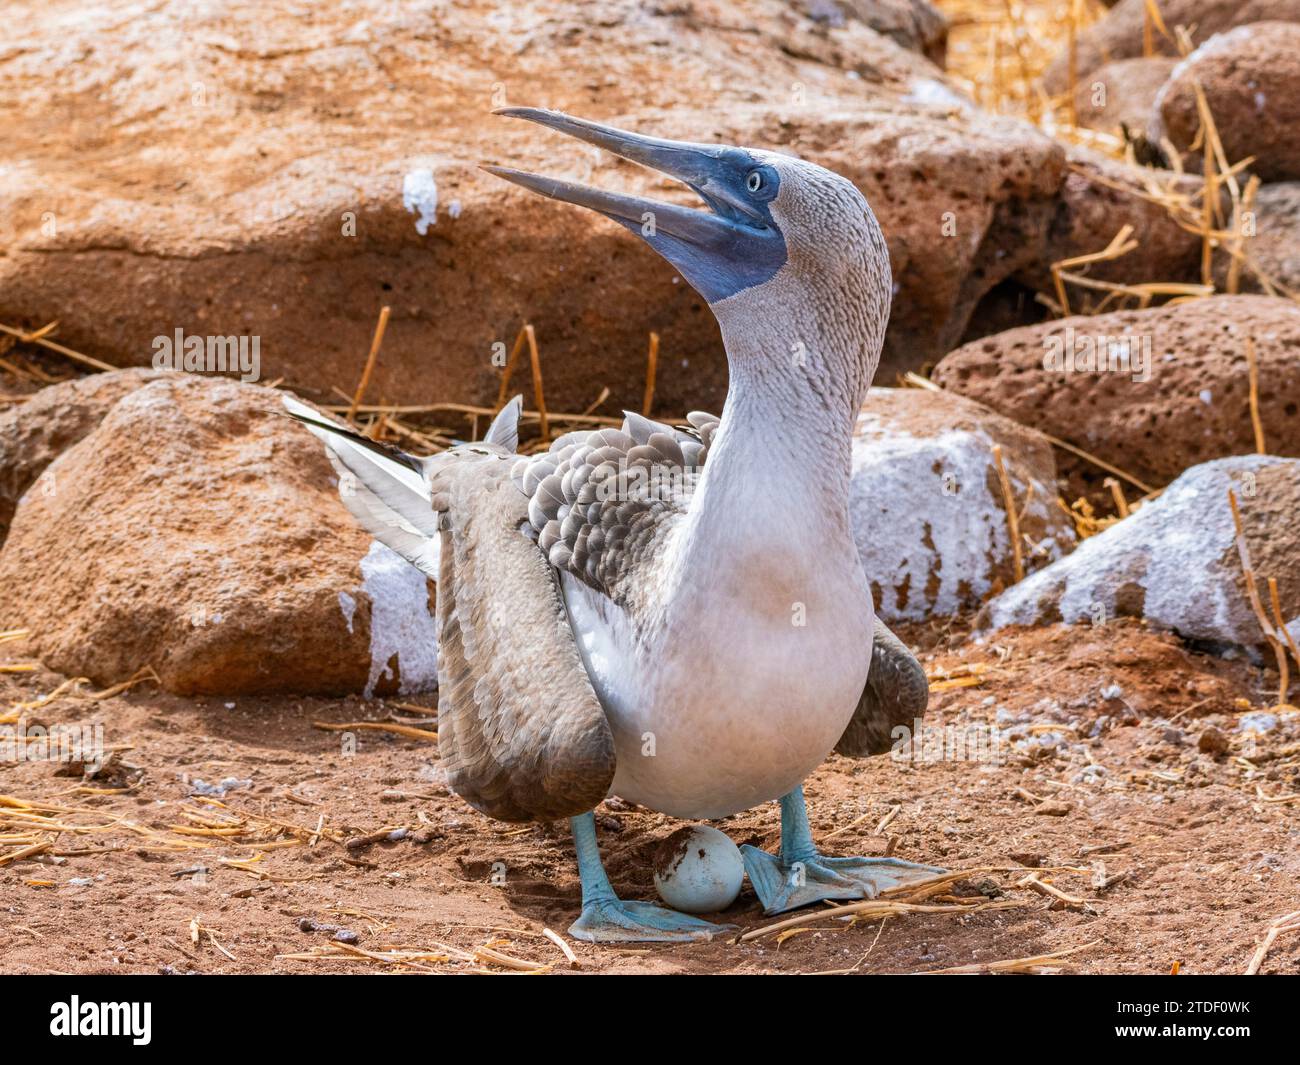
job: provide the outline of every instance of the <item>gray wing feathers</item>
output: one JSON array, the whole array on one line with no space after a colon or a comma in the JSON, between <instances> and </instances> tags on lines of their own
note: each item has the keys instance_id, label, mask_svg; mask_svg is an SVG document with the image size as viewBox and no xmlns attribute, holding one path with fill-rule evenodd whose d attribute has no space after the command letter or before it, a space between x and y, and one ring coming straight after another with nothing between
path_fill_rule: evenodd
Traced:
<instances>
[{"instance_id":1,"label":"gray wing feathers","mask_svg":"<svg viewBox=\"0 0 1300 1065\"><path fill-rule=\"evenodd\" d=\"M515 453L518 449L518 425L523 406L523 395L517 395L509 401L495 417L484 437L483 443L497 446L510 453Z\"/></svg>"},{"instance_id":2,"label":"gray wing feathers","mask_svg":"<svg viewBox=\"0 0 1300 1065\"><path fill-rule=\"evenodd\" d=\"M439 732L442 760L453 789L481 812L506 821L553 819L585 813L605 798L614 776L615 756L611 731L581 660L554 574L535 545L518 531L527 519L527 500L515 489L503 464L464 462L438 472L434 489L448 501L438 592L440 628L439 671Z\"/></svg>"},{"instance_id":3,"label":"gray wing feathers","mask_svg":"<svg viewBox=\"0 0 1300 1065\"><path fill-rule=\"evenodd\" d=\"M528 499L527 522L551 565L618 601L620 580L652 547L672 517L683 512L695 477L703 467L718 418L697 413L687 416L692 428L682 430L626 411L623 427L572 433L558 439L547 453L520 459L511 471L516 484Z\"/></svg>"},{"instance_id":4,"label":"gray wing feathers","mask_svg":"<svg viewBox=\"0 0 1300 1065\"><path fill-rule=\"evenodd\" d=\"M587 812L606 797L616 765L612 735L578 652L555 575L537 546L520 531L528 526L529 501L509 479L522 402L518 396L496 416L483 442L463 445L422 460L360 436L301 403L285 397L287 410L323 441L340 477L340 498L359 521L381 541L437 580L439 623L439 745L451 787L477 809L502 820L519 821L560 818Z\"/></svg>"},{"instance_id":5,"label":"gray wing feathers","mask_svg":"<svg viewBox=\"0 0 1300 1065\"><path fill-rule=\"evenodd\" d=\"M853 757L887 753L896 741L891 732L897 727L904 726L912 730L916 721L922 717L928 704L928 682L923 668L907 647L876 617L874 628L872 653L867 682L853 717L835 748L836 752Z\"/></svg>"}]
</instances>

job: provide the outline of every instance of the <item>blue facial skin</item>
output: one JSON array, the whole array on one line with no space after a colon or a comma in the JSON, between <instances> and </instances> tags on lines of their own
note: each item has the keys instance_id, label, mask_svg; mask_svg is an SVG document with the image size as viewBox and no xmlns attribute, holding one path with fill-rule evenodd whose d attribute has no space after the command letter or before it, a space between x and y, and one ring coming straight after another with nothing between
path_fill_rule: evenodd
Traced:
<instances>
[{"instance_id":1,"label":"blue facial skin","mask_svg":"<svg viewBox=\"0 0 1300 1065\"><path fill-rule=\"evenodd\" d=\"M685 278L711 305L772 279L788 259L786 242L771 213L771 204L780 189L778 170L737 147L675 141L636 134L553 111L523 107L507 107L495 113L531 121L591 144L686 183L710 209L698 210L615 193L506 168L489 166L484 169L540 194L600 212L642 238L679 270Z\"/></svg>"},{"instance_id":2,"label":"blue facial skin","mask_svg":"<svg viewBox=\"0 0 1300 1065\"><path fill-rule=\"evenodd\" d=\"M770 205L779 190L780 176L772 166L761 164L740 149L730 149L718 157L700 155L691 170L698 172L685 182L709 205L719 223L716 237L706 243L680 237L660 227L648 234L646 225L612 215L608 216L638 235L679 270L685 280L711 304L771 280L787 261L787 249L783 234L772 217ZM733 205L737 202L745 205L744 213Z\"/></svg>"}]
</instances>

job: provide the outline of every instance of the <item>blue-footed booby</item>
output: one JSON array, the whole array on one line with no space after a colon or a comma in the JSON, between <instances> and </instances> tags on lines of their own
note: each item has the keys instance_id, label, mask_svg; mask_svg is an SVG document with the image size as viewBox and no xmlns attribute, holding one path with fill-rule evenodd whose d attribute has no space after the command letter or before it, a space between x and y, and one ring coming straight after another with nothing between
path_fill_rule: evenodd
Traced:
<instances>
[{"instance_id":1,"label":"blue-footed booby","mask_svg":"<svg viewBox=\"0 0 1300 1065\"><path fill-rule=\"evenodd\" d=\"M834 750L857 756L889 750L893 726L910 724L924 711L928 689L919 662L878 622L849 523L850 450L855 419L879 359L890 304L891 278L886 243L868 203L851 182L819 166L771 151L654 139L546 110L511 107L500 112L570 135L684 182L706 209L684 207L498 167L484 169L537 193L598 211L645 239L706 299L721 327L731 379L722 417L694 413L678 428L629 413L622 427L564 434L544 454L517 455L519 397L502 409L484 440L420 459L354 434L293 400L289 409L328 445L345 503L372 534L436 580L439 625L439 749L452 788L479 811L510 822L570 817L582 885L582 913L569 931L587 941L674 941L707 938L720 927L657 905L617 898L600 861L592 809L610 794L675 817L711 820L780 799L780 853L743 848L745 868L767 914L825 899L862 898L942 871L890 858L823 857L813 843L800 783Z\"/></svg>"}]
</instances>

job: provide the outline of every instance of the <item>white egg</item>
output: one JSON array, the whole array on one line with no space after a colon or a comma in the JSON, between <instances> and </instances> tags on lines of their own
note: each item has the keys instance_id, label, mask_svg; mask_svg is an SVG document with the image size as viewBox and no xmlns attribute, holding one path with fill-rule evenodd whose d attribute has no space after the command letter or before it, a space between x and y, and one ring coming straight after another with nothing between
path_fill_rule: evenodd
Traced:
<instances>
[{"instance_id":1,"label":"white egg","mask_svg":"<svg viewBox=\"0 0 1300 1065\"><path fill-rule=\"evenodd\" d=\"M671 908L685 913L713 913L727 908L738 896L744 876L744 868L739 850L729 837L716 829L703 824L680 828L659 845L654 858L654 881L661 899Z\"/></svg>"}]
</instances>

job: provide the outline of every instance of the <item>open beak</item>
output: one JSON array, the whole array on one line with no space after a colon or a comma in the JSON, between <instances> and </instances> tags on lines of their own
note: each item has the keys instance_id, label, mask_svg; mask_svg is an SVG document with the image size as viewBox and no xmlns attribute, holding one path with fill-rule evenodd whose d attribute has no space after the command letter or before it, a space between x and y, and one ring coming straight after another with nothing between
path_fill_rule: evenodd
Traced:
<instances>
[{"instance_id":1,"label":"open beak","mask_svg":"<svg viewBox=\"0 0 1300 1065\"><path fill-rule=\"evenodd\" d=\"M764 231L767 224L730 190L739 172L743 182L744 151L723 145L694 144L639 135L548 110L521 107L499 108L495 114L526 119L598 146L627 159L659 171L689 185L710 209L700 210L630 195L608 192L580 184L502 167L486 166L482 169L547 197L583 206L604 214L640 234L671 261L676 261L671 245L677 241L717 253L739 253L747 238ZM654 239L661 234L673 239L665 243Z\"/></svg>"}]
</instances>

